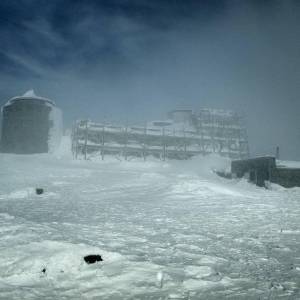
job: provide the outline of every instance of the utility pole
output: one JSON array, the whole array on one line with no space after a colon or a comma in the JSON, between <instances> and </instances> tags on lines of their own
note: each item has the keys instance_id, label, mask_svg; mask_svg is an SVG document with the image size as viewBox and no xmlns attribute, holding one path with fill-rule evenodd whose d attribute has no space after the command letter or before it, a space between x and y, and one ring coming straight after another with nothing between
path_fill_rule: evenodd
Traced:
<instances>
[{"instance_id":1,"label":"utility pole","mask_svg":"<svg viewBox=\"0 0 300 300\"><path fill-rule=\"evenodd\" d=\"M197 125L198 125L197 127L198 135L200 130L200 146L201 144L200 148L203 156L205 153L204 144L203 127L202 122L203 124L203 115L204 114L200 113L197 120Z\"/></svg>"},{"instance_id":2,"label":"utility pole","mask_svg":"<svg viewBox=\"0 0 300 300\"><path fill-rule=\"evenodd\" d=\"M147 134L147 128L145 123L144 130L144 136L143 151L142 149L143 153L143 158L145 162L146 160L146 150Z\"/></svg>"},{"instance_id":3,"label":"utility pole","mask_svg":"<svg viewBox=\"0 0 300 300\"><path fill-rule=\"evenodd\" d=\"M187 147L186 138L185 127L183 128L184 140L184 158L186 161L187 157Z\"/></svg>"},{"instance_id":4,"label":"utility pole","mask_svg":"<svg viewBox=\"0 0 300 300\"><path fill-rule=\"evenodd\" d=\"M105 135L105 125L103 122L102 130L102 134L101 139L102 137L101 142L101 159L104 160L104 151Z\"/></svg>"},{"instance_id":5,"label":"utility pole","mask_svg":"<svg viewBox=\"0 0 300 300\"><path fill-rule=\"evenodd\" d=\"M85 136L84 151L84 158L86 161L87 157L87 149L88 133L88 120L86 120L85 123Z\"/></svg>"},{"instance_id":6,"label":"utility pole","mask_svg":"<svg viewBox=\"0 0 300 300\"><path fill-rule=\"evenodd\" d=\"M165 129L163 126L162 131L162 137L163 151L163 161L165 161L166 157L166 150L165 135Z\"/></svg>"},{"instance_id":7,"label":"utility pole","mask_svg":"<svg viewBox=\"0 0 300 300\"><path fill-rule=\"evenodd\" d=\"M125 139L124 140L124 157L127 162L127 149L128 137L127 133L128 129L128 125L126 123L126 126L124 134Z\"/></svg>"},{"instance_id":8,"label":"utility pole","mask_svg":"<svg viewBox=\"0 0 300 300\"><path fill-rule=\"evenodd\" d=\"M76 141L75 137L76 138L75 134L76 126L76 122L74 122L72 126L72 137L71 135L72 143L72 154L74 160L75 157L76 145Z\"/></svg>"},{"instance_id":9,"label":"utility pole","mask_svg":"<svg viewBox=\"0 0 300 300\"><path fill-rule=\"evenodd\" d=\"M280 149L278 145L276 148L276 159L279 160L280 158Z\"/></svg>"}]
</instances>

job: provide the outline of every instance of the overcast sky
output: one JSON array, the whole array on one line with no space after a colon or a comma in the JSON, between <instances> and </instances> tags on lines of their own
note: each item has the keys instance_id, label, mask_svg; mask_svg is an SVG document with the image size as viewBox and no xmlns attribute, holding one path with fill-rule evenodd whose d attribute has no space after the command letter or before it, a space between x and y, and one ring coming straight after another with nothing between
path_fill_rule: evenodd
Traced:
<instances>
[{"instance_id":1,"label":"overcast sky","mask_svg":"<svg viewBox=\"0 0 300 300\"><path fill-rule=\"evenodd\" d=\"M284 0L279 1L263 0L251 1L193 0L131 0L82 1L60 0L0 0L0 103L7 101L10 97L23 94L28 89L34 89L36 94L50 98L63 110L65 126L69 127L74 119L87 117L94 120L125 121L132 123L163 118L167 111L176 108L189 108L195 110L208 107L234 110L245 115L252 155L274 154L276 145L280 146L282 157L286 159L300 159L300 1Z\"/></svg>"}]
</instances>

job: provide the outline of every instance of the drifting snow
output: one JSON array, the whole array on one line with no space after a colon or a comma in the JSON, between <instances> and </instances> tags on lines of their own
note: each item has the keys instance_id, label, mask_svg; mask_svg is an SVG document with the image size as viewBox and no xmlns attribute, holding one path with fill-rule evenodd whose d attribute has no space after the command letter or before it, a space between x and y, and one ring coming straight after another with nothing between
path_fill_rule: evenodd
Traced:
<instances>
[{"instance_id":1,"label":"drifting snow","mask_svg":"<svg viewBox=\"0 0 300 300\"><path fill-rule=\"evenodd\" d=\"M60 145L62 136L63 129L62 120L62 114L61 110L56 107L52 106L49 115L49 120L52 124L52 126L49 130L48 141L48 148L50 153L51 153L55 152Z\"/></svg>"},{"instance_id":2,"label":"drifting snow","mask_svg":"<svg viewBox=\"0 0 300 300\"><path fill-rule=\"evenodd\" d=\"M113 158L102 161L73 161L69 153L69 142L65 139L55 155L41 155L21 156L0 154L0 299L216 299L231 298L240 299L277 298L296 299L300 297L299 287L300 277L300 237L299 233L300 189L286 189L273 186L268 190L251 185L243 180L227 180L216 176L211 169L226 170L230 162L216 157L206 158L196 158L190 161L178 161L162 162L153 159L149 161L119 161ZM90 254L100 254L104 260L88 266L82 258ZM35 195L35 187L42 187L46 192L42 195Z\"/></svg>"}]
</instances>

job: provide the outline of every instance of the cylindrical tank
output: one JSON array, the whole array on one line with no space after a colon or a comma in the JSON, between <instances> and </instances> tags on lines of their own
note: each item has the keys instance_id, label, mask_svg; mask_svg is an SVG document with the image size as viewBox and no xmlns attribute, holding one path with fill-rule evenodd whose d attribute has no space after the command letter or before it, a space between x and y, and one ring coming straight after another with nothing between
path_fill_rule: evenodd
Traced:
<instances>
[{"instance_id":1,"label":"cylindrical tank","mask_svg":"<svg viewBox=\"0 0 300 300\"><path fill-rule=\"evenodd\" d=\"M11 153L26 154L53 152L58 145L59 145L62 133L62 116L61 112L56 106L54 102L46 98L36 96L32 90L27 92L22 96L15 97L9 100L1 109L2 116L1 137L1 152Z\"/></svg>"}]
</instances>

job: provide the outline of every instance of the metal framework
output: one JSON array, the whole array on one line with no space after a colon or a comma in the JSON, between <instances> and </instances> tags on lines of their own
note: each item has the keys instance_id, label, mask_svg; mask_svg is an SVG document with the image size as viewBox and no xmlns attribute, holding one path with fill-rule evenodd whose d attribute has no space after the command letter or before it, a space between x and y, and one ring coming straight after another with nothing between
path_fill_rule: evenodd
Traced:
<instances>
[{"instance_id":1,"label":"metal framework","mask_svg":"<svg viewBox=\"0 0 300 300\"><path fill-rule=\"evenodd\" d=\"M113 124L95 123L88 120L80 120L76 121L73 127L72 138L72 151L75 158L82 155L86 160L90 154L99 155L104 159L105 155L115 155L118 157L122 157L126 160L134 156L138 156L146 160L147 156L151 155L159 158L163 160L168 159L187 159L195 155L215 153L235 159L248 157L249 153L247 135L240 116L232 112L217 110L203 109L196 113L192 113L186 110L181 111L172 111L177 113L168 115L172 120L152 122L146 126L122 126ZM178 112L189 115L178 118Z\"/></svg>"}]
</instances>

